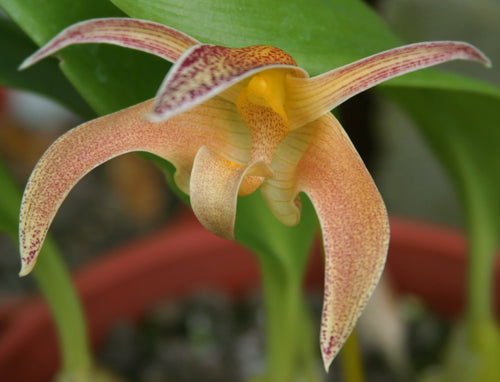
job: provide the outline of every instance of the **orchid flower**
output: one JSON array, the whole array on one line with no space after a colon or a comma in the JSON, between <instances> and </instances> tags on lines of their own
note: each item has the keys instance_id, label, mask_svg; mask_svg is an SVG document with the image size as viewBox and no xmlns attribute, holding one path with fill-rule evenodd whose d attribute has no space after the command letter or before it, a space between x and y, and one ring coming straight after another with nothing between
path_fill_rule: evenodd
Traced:
<instances>
[{"instance_id":1,"label":"orchid flower","mask_svg":"<svg viewBox=\"0 0 500 382\"><path fill-rule=\"evenodd\" d=\"M193 210L200 222L210 231L232 240L238 195L247 195L259 189L273 214L285 225L295 225L300 221L301 206L299 193L306 193L314 206L320 222L325 253L325 288L320 340L324 364L326 370L348 336L377 283L384 265L389 242L389 226L385 206L371 177L342 127L330 110L356 94L398 75L454 59L474 60L489 65L489 60L470 44L450 41L419 43L388 50L311 78L287 53L275 47L259 45L242 48L230 48L204 44L172 28L148 21L122 18L88 20L68 27L25 61L20 68L25 68L71 44L92 43L109 43L154 54L174 63L154 99L83 124L64 134L48 149L35 168L26 186L20 214L20 246L22 262L21 276L28 274L35 264L47 231L60 205L73 186L86 174L100 164L126 152L146 151L166 159L176 167L175 182L182 191L189 195Z\"/></svg>"}]
</instances>

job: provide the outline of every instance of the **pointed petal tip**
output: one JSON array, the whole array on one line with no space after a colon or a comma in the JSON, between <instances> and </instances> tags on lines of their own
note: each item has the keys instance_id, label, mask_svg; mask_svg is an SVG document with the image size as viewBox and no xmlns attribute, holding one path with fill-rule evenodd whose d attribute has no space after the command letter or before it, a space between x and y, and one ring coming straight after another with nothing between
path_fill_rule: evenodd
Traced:
<instances>
[{"instance_id":1,"label":"pointed petal tip","mask_svg":"<svg viewBox=\"0 0 500 382\"><path fill-rule=\"evenodd\" d=\"M464 52L464 59L475 61L482 63L485 67L490 68L492 67L492 63L488 56L485 54L479 49L473 45L465 42L459 42L456 44L461 46Z\"/></svg>"},{"instance_id":2,"label":"pointed petal tip","mask_svg":"<svg viewBox=\"0 0 500 382\"><path fill-rule=\"evenodd\" d=\"M32 271L32 267L26 267L24 263L23 263L21 267L21 269L18 275L20 276L18 277L23 277L28 275Z\"/></svg>"},{"instance_id":3,"label":"pointed petal tip","mask_svg":"<svg viewBox=\"0 0 500 382\"><path fill-rule=\"evenodd\" d=\"M26 276L31 273L36 263L36 256L31 262L27 262L24 257L21 257L21 268L19 273L19 277L23 277Z\"/></svg>"},{"instance_id":4,"label":"pointed petal tip","mask_svg":"<svg viewBox=\"0 0 500 382\"><path fill-rule=\"evenodd\" d=\"M36 264L47 233L38 225L34 226L33 221L25 216L30 216L25 213L28 204L28 210L29 208L29 199L26 198L26 191L21 206L20 220L19 225L19 247L21 264L21 268L19 273L19 277L25 276L32 272Z\"/></svg>"},{"instance_id":5,"label":"pointed petal tip","mask_svg":"<svg viewBox=\"0 0 500 382\"><path fill-rule=\"evenodd\" d=\"M49 56L51 56L40 49L38 50L28 57L19 65L17 69L18 71L22 71L28 69ZM59 63L63 63L63 60L58 57L59 59Z\"/></svg>"},{"instance_id":6,"label":"pointed petal tip","mask_svg":"<svg viewBox=\"0 0 500 382\"><path fill-rule=\"evenodd\" d=\"M324 369L326 373L329 373L329 371L332 361L333 363L334 356L333 358L330 354L326 354L322 349L322 357Z\"/></svg>"},{"instance_id":7,"label":"pointed petal tip","mask_svg":"<svg viewBox=\"0 0 500 382\"><path fill-rule=\"evenodd\" d=\"M50 55L46 53L43 49L44 48L40 48L32 54L23 60L23 61L18 67L17 71L22 71L29 68L42 60Z\"/></svg>"},{"instance_id":8,"label":"pointed petal tip","mask_svg":"<svg viewBox=\"0 0 500 382\"><path fill-rule=\"evenodd\" d=\"M33 58L32 60L33 55L32 55L27 58L19 65L18 70L19 71L25 70L26 69L34 64Z\"/></svg>"},{"instance_id":9,"label":"pointed petal tip","mask_svg":"<svg viewBox=\"0 0 500 382\"><path fill-rule=\"evenodd\" d=\"M489 57L484 54L480 51L479 50L480 55L480 59L479 61L487 68L492 68L493 66L492 62L489 58Z\"/></svg>"}]
</instances>

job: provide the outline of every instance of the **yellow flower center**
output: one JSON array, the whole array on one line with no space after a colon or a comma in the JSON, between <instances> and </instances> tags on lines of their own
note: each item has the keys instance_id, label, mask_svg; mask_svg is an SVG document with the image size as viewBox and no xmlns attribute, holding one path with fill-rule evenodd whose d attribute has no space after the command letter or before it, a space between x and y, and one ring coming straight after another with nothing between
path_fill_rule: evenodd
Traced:
<instances>
[{"instance_id":1,"label":"yellow flower center","mask_svg":"<svg viewBox=\"0 0 500 382\"><path fill-rule=\"evenodd\" d=\"M285 100L285 80L287 72L277 69L272 69L259 73L252 77L249 83L240 93L237 100L238 112L249 129L252 140L252 146L250 155L249 164L262 161L269 165L278 146L287 135L290 129L289 121L284 108ZM257 190L264 178L257 176L247 176L241 186L239 194L245 195Z\"/></svg>"},{"instance_id":2,"label":"yellow flower center","mask_svg":"<svg viewBox=\"0 0 500 382\"><path fill-rule=\"evenodd\" d=\"M275 112L281 116L284 121L288 122L288 118L284 110L285 96L285 84L286 72L278 69L264 71L254 76L253 76L245 89L241 92L237 102L238 106L238 110L242 113L241 107L244 102L249 102L257 106L269 107Z\"/></svg>"}]
</instances>

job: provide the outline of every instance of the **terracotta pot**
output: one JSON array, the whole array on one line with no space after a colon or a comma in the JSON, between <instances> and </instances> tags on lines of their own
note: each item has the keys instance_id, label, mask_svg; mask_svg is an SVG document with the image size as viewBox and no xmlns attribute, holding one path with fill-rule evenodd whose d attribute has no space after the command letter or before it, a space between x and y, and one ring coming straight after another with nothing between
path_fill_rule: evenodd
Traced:
<instances>
[{"instance_id":1,"label":"terracotta pot","mask_svg":"<svg viewBox=\"0 0 500 382\"><path fill-rule=\"evenodd\" d=\"M123 318L137 320L146 314L153 305L166 298L177 299L201 289L223 290L227 294L237 297L259 285L259 276L256 262L252 255L235 243L214 236L201 227L193 217L189 216L157 233L109 253L75 273L76 284L82 298L87 315L92 344L98 347L115 321ZM400 292L417 294L427 303L441 313L451 315L459 313L463 305L466 243L462 234L446 229L398 220L391 221L392 235L387 268L394 285ZM40 299L35 298L16 309L3 319L0 341L0 381L50 381L59 365L59 354L55 330L48 309ZM322 285L322 263L320 245L311 258L307 279L308 286L320 290ZM496 268L497 281L500 277L500 260ZM496 293L496 307L500 307L500 294Z\"/></svg>"},{"instance_id":2,"label":"terracotta pot","mask_svg":"<svg viewBox=\"0 0 500 382\"><path fill-rule=\"evenodd\" d=\"M467 257L467 241L464 234L456 230L439 226L415 222L402 219L391 218L391 240L387 264L387 271L395 289L404 294L412 294L417 296L435 311L445 316L452 317L462 314L465 304ZM500 256L497 256L494 272L495 283L494 288L494 304L497 316L500 317Z\"/></svg>"}]
</instances>

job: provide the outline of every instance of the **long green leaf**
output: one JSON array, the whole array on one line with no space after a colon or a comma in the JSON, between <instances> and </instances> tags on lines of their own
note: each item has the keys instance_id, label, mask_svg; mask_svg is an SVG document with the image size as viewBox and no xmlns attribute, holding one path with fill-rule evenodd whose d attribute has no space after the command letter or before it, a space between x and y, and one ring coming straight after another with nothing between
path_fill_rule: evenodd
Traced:
<instances>
[{"instance_id":1,"label":"long green leaf","mask_svg":"<svg viewBox=\"0 0 500 382\"><path fill-rule=\"evenodd\" d=\"M491 305L491 279L493 275L491 269L500 240L500 180L500 152L498 148L500 140L500 115L497 110L500 106L500 102L496 97L474 93L439 90L400 88L391 88L384 92L407 111L418 124L420 131L450 174L464 207L471 241L470 245L472 255L480 257L480 266L482 271L474 269L475 264L471 263L471 271L481 273L470 277L471 281L478 278L484 285L484 290L474 298L487 299L481 303L482 310ZM483 315L492 314L484 311Z\"/></svg>"},{"instance_id":2,"label":"long green leaf","mask_svg":"<svg viewBox=\"0 0 500 382\"><path fill-rule=\"evenodd\" d=\"M110 0L131 17L150 19L179 29L204 42L236 47L258 44L266 44L279 47L292 55L299 64L314 74L324 72L326 62L330 68L396 45L398 41L380 19L375 16L374 12L356 1L304 0L275 0L271 3L266 0L229 0L189 0L185 1L165 0ZM359 20L368 21L361 24Z\"/></svg>"}]
</instances>

